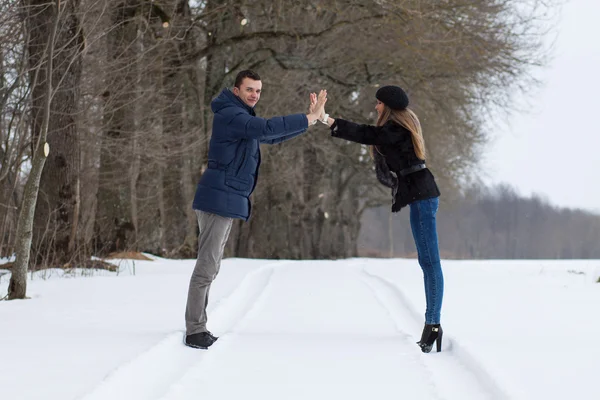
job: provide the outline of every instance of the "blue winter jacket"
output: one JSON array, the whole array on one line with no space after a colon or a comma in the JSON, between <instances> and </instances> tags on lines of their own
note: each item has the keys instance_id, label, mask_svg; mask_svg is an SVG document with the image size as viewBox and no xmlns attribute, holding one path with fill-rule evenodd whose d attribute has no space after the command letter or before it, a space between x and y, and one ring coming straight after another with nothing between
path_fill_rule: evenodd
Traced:
<instances>
[{"instance_id":1,"label":"blue winter jacket","mask_svg":"<svg viewBox=\"0 0 600 400\"><path fill-rule=\"evenodd\" d=\"M214 115L213 128L209 146L208 165L197 186L192 208L223 216L248 220L251 213L250 195L256 186L260 162L260 143L275 144L293 138L308 129L308 121L305 114L297 114L267 119L256 117L254 110L245 103L228 89L224 89L210 104Z\"/></svg>"}]
</instances>

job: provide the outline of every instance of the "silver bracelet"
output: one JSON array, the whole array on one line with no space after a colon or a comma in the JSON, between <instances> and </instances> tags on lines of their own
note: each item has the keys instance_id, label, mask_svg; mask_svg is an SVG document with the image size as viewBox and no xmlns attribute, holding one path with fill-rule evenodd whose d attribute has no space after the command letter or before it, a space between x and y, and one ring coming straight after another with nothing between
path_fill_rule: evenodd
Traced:
<instances>
[{"instance_id":1,"label":"silver bracelet","mask_svg":"<svg viewBox=\"0 0 600 400\"><path fill-rule=\"evenodd\" d=\"M329 114L326 113L323 118L324 119L320 120L322 123L328 125L328 122Z\"/></svg>"}]
</instances>

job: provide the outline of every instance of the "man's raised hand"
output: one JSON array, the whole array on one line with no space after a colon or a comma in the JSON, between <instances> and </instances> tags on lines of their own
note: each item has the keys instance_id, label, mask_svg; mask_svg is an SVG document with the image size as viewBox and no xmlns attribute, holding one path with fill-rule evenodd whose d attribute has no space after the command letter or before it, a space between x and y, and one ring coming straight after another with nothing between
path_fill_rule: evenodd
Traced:
<instances>
[{"instance_id":1,"label":"man's raised hand","mask_svg":"<svg viewBox=\"0 0 600 400\"><path fill-rule=\"evenodd\" d=\"M327 100L327 90L321 90L318 96L314 93L310 93L310 101L309 112L307 116L309 126L312 125L324 115L324 106Z\"/></svg>"},{"instance_id":2,"label":"man's raised hand","mask_svg":"<svg viewBox=\"0 0 600 400\"><path fill-rule=\"evenodd\" d=\"M317 110L315 108L317 101L317 97L316 93L312 92L314 93L310 93L310 100L309 109L309 113L313 113Z\"/></svg>"},{"instance_id":3,"label":"man's raised hand","mask_svg":"<svg viewBox=\"0 0 600 400\"><path fill-rule=\"evenodd\" d=\"M325 113L324 107L327 100L327 91L322 89L319 93L315 106L315 113L316 111L320 119L322 117L326 114Z\"/></svg>"}]
</instances>

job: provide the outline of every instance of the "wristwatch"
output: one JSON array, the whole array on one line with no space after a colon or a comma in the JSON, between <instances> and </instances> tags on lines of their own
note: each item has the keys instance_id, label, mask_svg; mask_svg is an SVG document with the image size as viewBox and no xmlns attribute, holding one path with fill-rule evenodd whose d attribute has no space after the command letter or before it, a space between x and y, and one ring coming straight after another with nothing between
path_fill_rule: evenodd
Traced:
<instances>
[{"instance_id":1,"label":"wristwatch","mask_svg":"<svg viewBox=\"0 0 600 400\"><path fill-rule=\"evenodd\" d=\"M320 120L322 123L328 125L328 122L329 114L326 113L323 118L324 119Z\"/></svg>"}]
</instances>

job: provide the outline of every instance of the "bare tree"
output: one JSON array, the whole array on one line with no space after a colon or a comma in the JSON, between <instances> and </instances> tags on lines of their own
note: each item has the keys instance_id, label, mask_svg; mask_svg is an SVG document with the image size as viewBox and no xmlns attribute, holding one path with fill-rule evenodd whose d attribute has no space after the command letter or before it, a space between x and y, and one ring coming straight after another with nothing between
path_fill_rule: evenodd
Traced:
<instances>
[{"instance_id":1,"label":"bare tree","mask_svg":"<svg viewBox=\"0 0 600 400\"><path fill-rule=\"evenodd\" d=\"M456 0L441 5L437 2L405 2L401 4L349 1L318 5L310 3L253 3L252 8L243 2L228 2L222 6L222 14L234 21L248 20L246 26L226 30L218 36L211 30L213 44L199 53L208 56L224 46L230 50L225 60L226 70L252 66L260 70L266 83L261 108L267 115L282 114L294 109L310 91L326 86L330 94L330 114L362 122L373 122L372 98L377 88L385 83L398 83L409 91L413 108L421 116L430 153L428 163L438 176L444 193L457 192L458 180L477 163L480 148L486 137L480 129L484 107L491 105L508 106L510 90L534 84L528 75L528 68L543 61L543 53L536 48L542 36L532 34L534 20L544 14L524 7L514 1L474 3ZM318 257L350 256L356 254L356 238L360 228L358 216L369 206L389 201L389 193L378 188L372 174L372 162L360 146L332 140L324 134L300 139L273 152L265 150L274 166L271 170L263 163L263 171L276 171L277 179L270 174L255 193L254 222L234 227L229 253L243 256ZM273 241L261 240L257 246L253 238L265 235L265 227L273 227ZM303 172L301 178L291 169L283 168L291 161ZM265 104L270 90L276 93L272 104ZM281 218L288 219L288 229L281 231Z\"/></svg>"},{"instance_id":2,"label":"bare tree","mask_svg":"<svg viewBox=\"0 0 600 400\"><path fill-rule=\"evenodd\" d=\"M30 139L28 127L28 117L25 111L29 90L26 77L27 71L25 60L25 52L23 20L18 16L19 5L13 2L3 1L0 5L0 68L0 256L11 256L14 251L14 244L18 215L18 208L21 203L22 185L20 178L20 172L23 165L27 165L30 155Z\"/></svg>"},{"instance_id":3,"label":"bare tree","mask_svg":"<svg viewBox=\"0 0 600 400\"><path fill-rule=\"evenodd\" d=\"M26 4L26 22L28 26L28 45L29 49L34 101L38 101L42 105L33 119L37 124L37 134L33 142L34 146L32 165L23 194L23 203L20 210L16 241L16 258L13 268L8 290L8 299L21 299L26 297L27 276L33 231L34 215L42 172L48 153L47 139L50 117L51 100L53 89L54 42L57 35L59 22L58 10L55 4L42 3L41 5L33 2ZM35 10L34 6L40 5L42 11Z\"/></svg>"},{"instance_id":4,"label":"bare tree","mask_svg":"<svg viewBox=\"0 0 600 400\"><path fill-rule=\"evenodd\" d=\"M31 65L45 63L43 42L47 37L52 21L58 21L58 30L51 45L53 56L51 68L51 74L39 76L32 89L33 138L37 138L42 130L46 110L49 104L46 136L51 149L40 179L40 190L35 214L33 244L37 257L36 263L47 265L70 265L76 261L83 265L89 258L89 254L82 254L77 248L77 238L80 209L79 172L80 168L79 127L80 83L84 42L82 28L79 15L79 0L68 0L54 4L42 1L28 4L28 12L31 17L29 56ZM51 85L50 98L46 91L47 85ZM47 83L45 79L51 79L52 83Z\"/></svg>"},{"instance_id":5,"label":"bare tree","mask_svg":"<svg viewBox=\"0 0 600 400\"><path fill-rule=\"evenodd\" d=\"M196 184L205 166L212 124L211 99L242 69L256 69L263 78L265 90L256 111L266 117L306 111L308 94L324 86L329 93L328 113L367 124L374 122L373 96L379 86L393 82L408 90L412 106L420 115L429 152L428 164L434 171L447 202L457 198L487 139L482 124L490 107L510 108L510 96L534 85L528 71L544 61L536 19L543 18L551 5L537 0L487 0L474 3L466 0L393 2L362 0L322 1L251 1L239 0L190 2L182 0L60 1L60 23L54 43L56 68L53 95L60 103L50 103L48 140L51 145L49 168L44 174L35 227L34 249L46 265L72 264L75 254L103 254L124 250L142 250L170 256L192 256L195 251L196 221L191 205ZM253 216L249 223L235 223L227 250L228 255L255 257L316 258L356 256L359 232L368 228L360 218L371 207L390 202L391 194L374 179L372 162L364 146L329 138L327 127L319 126L291 142L263 148L261 175L253 199ZM31 135L39 138L39 105L44 99L45 63L38 61L39 81L23 72L9 103L0 103L1 158L12 160L0 167L0 183L4 192L0 207L2 251L9 252L15 240L14 222L29 164ZM2 39L0 79L12 83L15 71L36 70L7 53L13 47L19 56L19 40ZM2 38L19 38L4 32L11 26L18 30L18 13L12 11L0 33ZM42 3L28 18L46 18L54 3ZM30 99L32 114L22 113L24 101ZM2 99L12 86L2 85ZM407 246L394 242L395 252ZM6 11L13 2L0 2ZM515 255L523 250L515 245Z\"/></svg>"}]
</instances>

